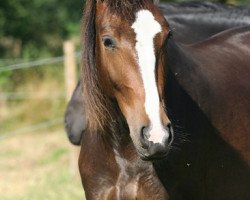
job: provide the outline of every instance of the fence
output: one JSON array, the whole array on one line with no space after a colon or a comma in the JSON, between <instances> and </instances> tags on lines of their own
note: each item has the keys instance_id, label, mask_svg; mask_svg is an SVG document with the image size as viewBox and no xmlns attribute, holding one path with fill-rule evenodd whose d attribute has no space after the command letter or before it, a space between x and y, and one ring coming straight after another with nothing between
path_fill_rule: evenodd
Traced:
<instances>
[{"instance_id":1,"label":"fence","mask_svg":"<svg viewBox=\"0 0 250 200\"><path fill-rule=\"evenodd\" d=\"M43 59L33 61L25 63L21 63L10 65L4 67L0 67L0 73L2 72L16 70L21 70L29 68L43 67L50 64L54 64L62 62L64 63L64 71L65 87L65 91L61 92L53 93L52 95L48 95L40 93L20 92L0 92L0 112L5 112L1 108L1 103L11 100L23 100L27 99L31 100L44 99L64 99L69 100L73 92L76 85L77 79L76 72L77 60L80 56L80 52L75 52L74 45L72 41L65 41L63 45L63 50L64 54L63 56ZM37 131L61 124L63 124L63 115L59 118L52 119L35 124L15 130L9 132L5 132L0 134L0 141L4 141L3 140L13 136ZM74 147L72 146L70 158L70 170L73 175L76 175L77 171L77 163L79 152L79 148Z\"/></svg>"}]
</instances>

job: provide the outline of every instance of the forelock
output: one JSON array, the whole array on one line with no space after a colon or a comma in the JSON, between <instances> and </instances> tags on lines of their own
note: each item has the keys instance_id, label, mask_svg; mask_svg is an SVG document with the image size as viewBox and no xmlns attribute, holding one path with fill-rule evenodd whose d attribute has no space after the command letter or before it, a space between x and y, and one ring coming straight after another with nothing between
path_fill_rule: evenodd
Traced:
<instances>
[{"instance_id":1,"label":"forelock","mask_svg":"<svg viewBox=\"0 0 250 200\"><path fill-rule=\"evenodd\" d=\"M154 3L154 1L152 0L101 0L102 2L106 4L111 13L113 13L119 16L123 19L130 20L134 20L135 18L135 14L138 10L142 9L146 9L150 3Z\"/></svg>"}]
</instances>

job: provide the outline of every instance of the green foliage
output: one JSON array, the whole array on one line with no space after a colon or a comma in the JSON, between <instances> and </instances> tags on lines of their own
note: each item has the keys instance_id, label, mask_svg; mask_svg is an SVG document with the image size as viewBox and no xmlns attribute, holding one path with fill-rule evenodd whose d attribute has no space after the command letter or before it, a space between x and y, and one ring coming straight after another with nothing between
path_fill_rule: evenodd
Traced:
<instances>
[{"instance_id":1,"label":"green foliage","mask_svg":"<svg viewBox=\"0 0 250 200\"><path fill-rule=\"evenodd\" d=\"M250 0L237 0L236 2L239 4L241 4L250 5Z\"/></svg>"},{"instance_id":2,"label":"green foliage","mask_svg":"<svg viewBox=\"0 0 250 200\"><path fill-rule=\"evenodd\" d=\"M32 52L36 49L40 49L47 47L52 50L58 49L59 44L61 45L62 40L80 32L80 23L82 12L83 4L83 0L72 1L62 0L0 0L0 37L8 39L21 40L23 49L28 48L33 50L29 51ZM1 55L6 54L6 49L0 48L2 50ZM58 51L55 52L59 53Z\"/></svg>"},{"instance_id":3,"label":"green foliage","mask_svg":"<svg viewBox=\"0 0 250 200\"><path fill-rule=\"evenodd\" d=\"M61 44L64 39L80 33L80 23L84 4L84 0L77 0L73 1L65 0L0 0L0 39L0 57L7 56L11 57L10 46L1 44L4 43L17 43L21 40L22 52L26 57L32 57L32 58L41 56L41 51L48 51L54 55L59 55L61 52ZM236 3L243 3L245 4L250 3L250 0L235 0ZM161 0L167 2L178 2L189 1L191 0ZM211 0L209 1L225 3L231 0Z\"/></svg>"},{"instance_id":4,"label":"green foliage","mask_svg":"<svg viewBox=\"0 0 250 200\"><path fill-rule=\"evenodd\" d=\"M6 71L4 72L0 72L0 89L3 88L4 88L8 87L8 83L12 74L12 72L10 71Z\"/></svg>"}]
</instances>

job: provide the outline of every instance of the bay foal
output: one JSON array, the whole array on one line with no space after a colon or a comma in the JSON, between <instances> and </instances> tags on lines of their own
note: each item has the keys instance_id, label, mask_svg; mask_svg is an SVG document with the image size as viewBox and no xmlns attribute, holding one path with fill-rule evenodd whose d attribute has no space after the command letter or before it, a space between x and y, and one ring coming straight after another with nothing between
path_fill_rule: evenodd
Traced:
<instances>
[{"instance_id":1,"label":"bay foal","mask_svg":"<svg viewBox=\"0 0 250 200\"><path fill-rule=\"evenodd\" d=\"M114 163L119 165L119 159L130 161L129 156L122 152L128 147L126 142L132 139L134 150L143 160L151 160L163 158L168 154L173 140L173 129L169 117L175 126L177 120L181 121L192 137L196 142L191 150L200 150L187 155L192 163L185 163L191 170L181 169L181 164L177 162L180 157L167 156L169 166L161 162L154 162L159 177L166 188L170 190L170 199L246 199L249 193L247 189L249 185L247 167L249 151L246 147L249 129L249 104L249 86L247 80L249 76L249 62L247 55L249 51L249 28L232 30L214 38L193 46L176 45L174 40L170 37L168 26L164 18L151 1L139 1L135 4L129 1L98 1L96 2L89 2L87 12L89 17L85 24L85 46L84 89L86 96L87 114L91 139L101 138L102 143L97 143L104 146L101 150L109 148L113 149L113 156L117 156ZM79 163L84 187L89 188L91 174L96 173L102 174L101 167L97 170L84 170L84 162L90 161L96 169L95 162L86 158L84 146L88 140L83 139L82 150ZM172 97L183 89L191 99L190 104L184 104L191 112L183 118L176 118L178 108L182 107L182 100ZM110 189L104 197L108 198L123 198L119 182L120 178L113 178L109 183ZM181 87L172 89L169 80L171 74L168 69L173 73ZM139 195L138 185L134 181L133 190L135 195ZM220 152L212 159L210 153L214 153L212 144ZM193 121L192 116L197 116L196 112L202 113L199 118L194 118L202 124L197 124ZM169 186L167 181L171 181L171 173L174 185ZM222 155L232 156L232 160L225 159ZM234 77L235 73L239 73L240 81ZM221 165L225 173L218 174ZM213 180L216 174L220 177L219 181ZM165 106L174 110L166 112ZM227 117L232 113L237 117L231 118ZM124 175L121 167L118 175ZM220 84L229 88L224 91ZM144 26L146 20L151 26ZM233 80L234 85L230 84L229 80ZM139 196L131 196L131 198L139 198ZM218 50L217 46L224 47ZM232 104L237 101L241 104ZM242 137L234 137L238 134ZM209 163L210 159L215 162ZM199 120L205 118L203 122ZM92 193L88 193L90 198ZM205 164L209 164L207 168Z\"/></svg>"},{"instance_id":2,"label":"bay foal","mask_svg":"<svg viewBox=\"0 0 250 200\"><path fill-rule=\"evenodd\" d=\"M93 82L91 89L87 84L85 90L87 96L86 103L91 103L86 111L88 119L88 127L82 139L81 150L81 154L79 160L79 164L82 181L87 199L101 199L106 200L110 199L132 200L137 199L146 200L164 200L169 198L166 190L159 180L154 170L151 162L142 161L137 154L137 150L132 141L129 133L129 129L115 99L111 97L114 91L108 89L109 84L115 84L108 81L109 79L105 74L105 68L102 74L98 72L99 76L105 78L100 82ZM100 52L98 54L95 48L104 50L103 53L110 53L110 60L105 60L106 64L112 62L111 56L117 49L116 45L118 41L114 40L110 34L118 36L118 35L126 32L129 24L127 20L132 22L133 16L132 12L145 6L155 8L152 1L145 2L141 1L136 2L132 1L97 1L87 1L85 13L85 29L84 34L85 53L84 60L86 65L85 79L86 83L90 83L90 79L94 78L96 70L96 66L103 66L100 59L108 58ZM123 47L120 45L120 56L130 60L128 49L123 52ZM117 9L123 13L123 19L116 13ZM107 94L104 95L100 92L107 88ZM110 105L107 109L101 104ZM158 9L154 11L160 16ZM166 132L171 130L166 126ZM122 64L119 60L117 67ZM164 123L169 123L166 118ZM163 147L159 146L154 151ZM162 115L166 117L163 110ZM121 86L116 85L117 89ZM132 38L133 35L127 35ZM115 117L110 115L115 114ZM124 43L123 45L130 45Z\"/></svg>"}]
</instances>

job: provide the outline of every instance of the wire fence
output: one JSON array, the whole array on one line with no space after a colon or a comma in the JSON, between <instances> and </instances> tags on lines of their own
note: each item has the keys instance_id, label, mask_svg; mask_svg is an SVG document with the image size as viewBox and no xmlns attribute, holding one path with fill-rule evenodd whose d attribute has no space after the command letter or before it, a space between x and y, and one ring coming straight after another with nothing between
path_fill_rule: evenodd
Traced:
<instances>
[{"instance_id":1,"label":"wire fence","mask_svg":"<svg viewBox=\"0 0 250 200\"><path fill-rule=\"evenodd\" d=\"M1 133L0 137L0 141L8 138L12 136L17 135L33 132L40 130L49 128L60 124L62 125L63 123L63 118L58 118L51 120L47 121L37 124L27 127L22 128L14 131L10 132Z\"/></svg>"},{"instance_id":2,"label":"wire fence","mask_svg":"<svg viewBox=\"0 0 250 200\"><path fill-rule=\"evenodd\" d=\"M60 57L47 58L39 60L29 62L25 63L14 64L12 65L1 67L0 68L0 72L6 71L10 71L15 70L29 68L40 66L45 66L47 65L56 63L61 62L64 60L64 56L58 56ZM75 55L76 58L80 58L80 52L76 52Z\"/></svg>"},{"instance_id":3,"label":"wire fence","mask_svg":"<svg viewBox=\"0 0 250 200\"><path fill-rule=\"evenodd\" d=\"M26 92L1 92L0 95L0 101L19 100L24 100L31 99L29 100L46 99L66 99L66 95L64 90L63 92L46 91L46 93ZM61 118L57 118L46 121L36 124L31 125L23 128L8 132L1 133L1 130L0 133L0 141L6 139L15 135L18 135L33 132L40 130L46 129L57 125L63 125L63 117L59 117ZM0 67L0 74L2 72L16 70L20 70L30 68L40 67L65 61L65 56L60 56L58 57L47 58L43 59L30 61L31 62L20 63L9 65L2 67ZM81 52L77 52L73 54L78 63L80 59L80 56ZM0 111L1 113L1 108Z\"/></svg>"},{"instance_id":4,"label":"wire fence","mask_svg":"<svg viewBox=\"0 0 250 200\"><path fill-rule=\"evenodd\" d=\"M14 92L0 93L0 101L18 100L36 100L40 99L44 100L59 99L65 99L65 92L56 92L56 93L53 91L49 92L45 93L47 94L42 93L22 92Z\"/></svg>"},{"instance_id":5,"label":"wire fence","mask_svg":"<svg viewBox=\"0 0 250 200\"><path fill-rule=\"evenodd\" d=\"M63 61L64 57L62 56L59 57L44 59L36 61L25 63L16 64L3 67L0 68L0 72L5 71L10 71L20 69L35 67L40 66L45 66L45 65L57 63Z\"/></svg>"}]
</instances>

